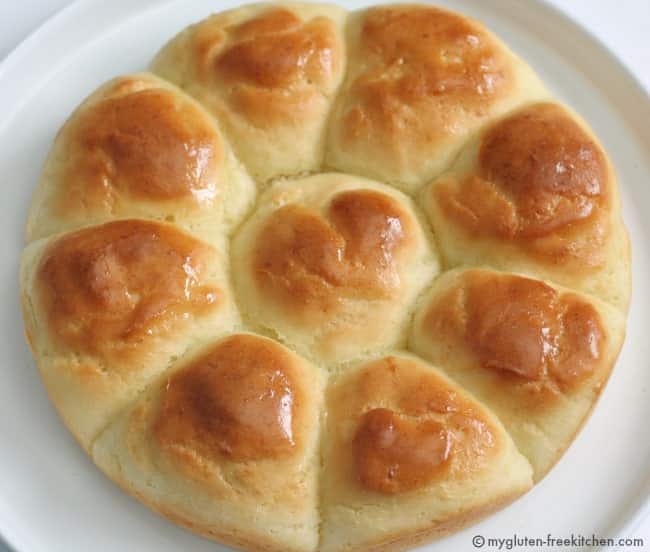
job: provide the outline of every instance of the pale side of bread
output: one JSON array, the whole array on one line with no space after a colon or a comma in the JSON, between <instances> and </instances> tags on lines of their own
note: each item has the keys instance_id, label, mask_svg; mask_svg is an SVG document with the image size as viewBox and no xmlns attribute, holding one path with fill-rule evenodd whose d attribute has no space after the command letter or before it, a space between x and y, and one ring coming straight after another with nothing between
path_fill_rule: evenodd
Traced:
<instances>
[{"instance_id":1,"label":"pale side of bread","mask_svg":"<svg viewBox=\"0 0 650 552\"><path fill-rule=\"evenodd\" d=\"M531 104L493 123L486 131L469 142L450 170L427 186L420 195L420 199L433 227L445 266L451 268L460 265L476 266L489 265L499 269L525 273L540 278L555 281L561 284L598 297L627 313L631 292L631 253L628 235L622 219L620 199L615 171L596 136L584 121L573 111L564 105L544 103ZM529 173L534 176L562 170L567 176L572 174L572 163L580 162L578 155L588 147L603 157L600 178L604 205L594 214L584 219L584 226L566 224L538 237L518 240L489 234L495 228L487 222L481 227L481 213L471 215L476 206L465 203L452 195L464 178L471 177L479 173L479 157L485 135L519 114L532 113L547 106L559 110L562 118L557 125L560 132L565 124L575 125L585 145L578 152L560 153L564 166L550 165L543 156L554 144L542 135L536 144L538 151L528 157L506 159L503 163L516 167L529 164ZM482 207L494 202L494 215L500 225L506 226L511 223L507 191L501 196L496 195L494 186L490 183L468 193ZM456 212L467 212L476 222L476 229L469 228L455 216L446 211L439 195L446 189L451 190L448 201L453 202ZM538 210L552 209L553 202L562 200L562 195L548 191L548 199L540 198ZM579 185L569 180L564 189L569 193ZM517 171L523 169L505 167L504 171ZM579 170L573 169L576 179L581 178ZM580 204L566 209L581 209ZM596 216L602 216L602 224L597 221ZM513 139L525 139L524 134Z\"/></svg>"},{"instance_id":2,"label":"pale side of bread","mask_svg":"<svg viewBox=\"0 0 650 552\"><path fill-rule=\"evenodd\" d=\"M121 76L101 86L74 111L56 137L32 201L20 269L20 297L27 338L48 393L68 428L107 476L151 509L200 535L243 550L274 552L386 552L406 549L459 530L515 500L543 477L569 446L602 392L621 348L630 298L630 243L624 226L615 172L600 142L579 115L555 102L531 68L479 22L431 5L384 5L352 12L328 3L258 3L215 14L183 30L160 50L148 72Z\"/></svg>"},{"instance_id":3,"label":"pale side of bread","mask_svg":"<svg viewBox=\"0 0 650 552\"><path fill-rule=\"evenodd\" d=\"M553 284L543 284L524 275L498 272L487 268L450 270L439 278L421 302L416 313L409 342L412 350L441 368L460 385L472 393L498 416L520 451L532 464L536 482L545 475L568 447L592 410L604 387L614 366L625 336L625 319L618 310L602 301ZM571 351L574 355L560 362L559 368L566 374L589 362L585 377L576 378L576 382L555 382L537 387L537 379L513 373L512 369L538 369L537 362L557 353L543 348L555 348L561 353ZM553 307L541 305L537 293L556 295L548 303L566 300L577 301L580 309L575 316L566 316L560 335L555 335L553 328L539 323L538 312ZM512 316L496 313L497 305L491 305L489 295L501 297L500 285L508 281L521 283L520 289L510 289L510 300L500 306L504 312L524 308L527 301L529 313ZM569 325L580 328L579 336L570 335ZM537 348L541 345L543 359L537 357ZM548 322L557 315L549 310ZM473 291L467 291L467 285L475 285ZM490 350L481 357L481 348ZM559 303L558 314L565 307Z\"/></svg>"},{"instance_id":4,"label":"pale side of bread","mask_svg":"<svg viewBox=\"0 0 650 552\"><path fill-rule=\"evenodd\" d=\"M258 181L266 181L270 178L320 170L324 154L326 126L332 103L345 73L346 56L343 29L346 13L342 8L329 4L284 3L276 4L262 4L249 5L214 15L184 30L161 50L151 66L153 72L175 83L199 100L219 119L239 157Z\"/></svg>"},{"instance_id":5,"label":"pale side of bread","mask_svg":"<svg viewBox=\"0 0 650 552\"><path fill-rule=\"evenodd\" d=\"M397 190L363 178L333 173L276 183L263 193L253 214L238 231L234 238L231 254L238 300L248 323L270 332L305 355L325 364L335 364L385 349L403 346L415 300L438 272L438 262L431 239L412 200Z\"/></svg>"},{"instance_id":6,"label":"pale side of bread","mask_svg":"<svg viewBox=\"0 0 650 552\"><path fill-rule=\"evenodd\" d=\"M101 86L78 107L58 133L44 166L40 182L32 200L26 231L27 242L56 233L120 218L142 218L173 222L197 234L206 241L219 242L250 208L254 200L255 185L221 133L214 118L197 102L174 85L148 72L118 77Z\"/></svg>"},{"instance_id":7,"label":"pale side of bread","mask_svg":"<svg viewBox=\"0 0 650 552\"><path fill-rule=\"evenodd\" d=\"M236 334L210 344L193 356L178 363L155 385L150 387L103 432L93 445L92 456L99 467L123 488L161 514L204 536L245 550L301 552L317 550L319 517L317 509L319 460L318 452L325 373L274 341L251 334ZM292 389L284 413L288 414L295 446L288 451L274 449L271 442L271 453L234 458L213 449L201 450L191 440L181 441L192 422L165 419L165 415L176 415L175 410L165 410L161 404L173 378L207 351L217 349L227 342L232 356L252 354L260 370L291 375ZM220 404L208 413L212 415L222 415L243 424L236 436L257 453L255 440L274 423L272 412L256 411L257 417L247 419L247 403L238 406ZM194 419L194 424L211 422L207 417ZM220 359L218 353L212 360L217 364ZM248 373L248 385L255 377ZM170 430L164 423L176 424ZM236 367L225 365L226 372ZM233 441L236 446L242 447L241 441ZM184 405L191 410L194 405Z\"/></svg>"},{"instance_id":8,"label":"pale side of bread","mask_svg":"<svg viewBox=\"0 0 650 552\"><path fill-rule=\"evenodd\" d=\"M330 122L326 160L326 167L359 174L390 183L412 194L448 167L466 141L490 120L528 101L548 97L548 93L535 73L502 42L478 22L440 8L430 6L388 5L352 13L347 26L349 69Z\"/></svg>"},{"instance_id":9,"label":"pale side of bread","mask_svg":"<svg viewBox=\"0 0 650 552\"><path fill-rule=\"evenodd\" d=\"M324 433L322 491L323 538L320 550L325 551L398 550L460 528L524 493L532 486L532 467L518 451L499 420L485 407L439 370L410 354L398 352L390 356L377 358L345 372L331 383L327 397L328 418ZM361 416L374 409L390 409L408 423L413 422L416 429L427 420L439 420L444 428L453 429L451 456L440 473L407 489L395 489L390 493L369 488L360 477L356 462L372 462L374 454L367 452L368 457L361 457L355 446ZM379 443L390 442L391 430L389 425L378 434ZM415 443L400 454L416 459L420 454ZM417 479L425 468L416 463L413 468ZM389 486L392 476L388 475L386 481Z\"/></svg>"},{"instance_id":10,"label":"pale side of bread","mask_svg":"<svg viewBox=\"0 0 650 552\"><path fill-rule=\"evenodd\" d=\"M159 225L172 234L190 240L202 258L200 274L196 274L198 285L210 286L216 295L215 301L202 312L195 312L190 303L179 302L180 314L174 317L163 311L160 316L153 311L146 321L150 325L127 340L110 327L114 322L112 314L118 312L117 294L136 294L133 307L124 307L129 316L137 316L138 309L148 309L146 301L151 300L154 310L157 301L164 301L165 290L158 289L153 281L139 288L133 279L161 278L161 273L155 274L155 266L135 260L132 264L122 258L111 258L111 252L90 253L87 259L80 261L78 278L63 289L61 280L69 278L62 269L58 269L55 292L65 302L59 307L49 308L45 305L42 278L44 257L63 239L74 237L74 232L32 242L23 252L21 260L21 302L27 338L48 393L69 429L85 448L113 416L138 395L154 379L166 370L173 361L205 340L238 327L241 321L232 296L225 259L227 254L195 240L171 225ZM74 326L87 316L92 317L96 308L97 320L88 322L88 331L79 336L90 344L71 345L60 335L74 336ZM167 258L152 259L151 253L144 251L146 258L165 264L163 271L170 272L175 268ZM89 231L101 236L102 226L93 228ZM193 269L188 258L180 269ZM111 224L128 225L134 221L119 221ZM158 226L158 223L135 221L139 224ZM100 271L105 271L103 280L96 275ZM162 282L163 288L175 281ZM71 253L80 258L82 251ZM153 297L154 292L163 296Z\"/></svg>"}]
</instances>

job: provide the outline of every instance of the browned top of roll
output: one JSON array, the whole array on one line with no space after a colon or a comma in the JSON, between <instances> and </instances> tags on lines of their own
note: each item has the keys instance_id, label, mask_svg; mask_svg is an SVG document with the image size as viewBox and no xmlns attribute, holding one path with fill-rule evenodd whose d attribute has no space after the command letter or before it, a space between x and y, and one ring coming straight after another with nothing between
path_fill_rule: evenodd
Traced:
<instances>
[{"instance_id":1,"label":"browned top of roll","mask_svg":"<svg viewBox=\"0 0 650 552\"><path fill-rule=\"evenodd\" d=\"M504 119L492 127L482 138L476 169L452 185L444 182L433 190L446 215L473 233L516 242L532 252L546 256L555 257L572 253L593 264L598 262L598 251L608 230L606 216L610 201L609 172L603 152L591 136L559 105L544 103L528 107ZM533 241L540 238L561 237L572 231L587 232L591 239L570 243L563 249L557 240Z\"/></svg>"},{"instance_id":2,"label":"browned top of roll","mask_svg":"<svg viewBox=\"0 0 650 552\"><path fill-rule=\"evenodd\" d=\"M460 478L479 467L498 443L497 434L489 421L468 399L460 395L453 386L427 367L423 362L407 357L387 357L367 364L335 387L330 397L332 424L342 424L351 419L356 427L351 443L340 443L339 447L351 447L353 469L358 484L368 490L386 494L404 493L424 487L439 478L451 479Z\"/></svg>"},{"instance_id":3,"label":"browned top of roll","mask_svg":"<svg viewBox=\"0 0 650 552\"><path fill-rule=\"evenodd\" d=\"M222 303L222 290L202 283L207 263L213 253L210 247L168 225L136 220L123 220L76 231L56 239L48 246L41 259L36 276L38 289L51 333L57 345L87 354L107 354L130 350L149 337L172 331L176 322L192 314L216 308Z\"/></svg>"},{"instance_id":4,"label":"browned top of roll","mask_svg":"<svg viewBox=\"0 0 650 552\"><path fill-rule=\"evenodd\" d=\"M360 24L358 48L353 54L364 68L351 85L340 138L345 142L355 142L361 139L391 143L407 140L419 148L440 138L456 132L455 125L464 121L467 114L480 116L492 102L509 92L511 85L508 64L497 47L481 28L463 16L433 7L408 6L374 7L366 11Z\"/></svg>"},{"instance_id":5,"label":"browned top of roll","mask_svg":"<svg viewBox=\"0 0 650 552\"><path fill-rule=\"evenodd\" d=\"M401 417L391 409L377 408L365 413L362 417L353 442L355 451L357 470L361 484L367 488L388 494L394 494L416 489L425 485L443 471L451 452L452 435L442 424L431 420L418 423Z\"/></svg>"},{"instance_id":6,"label":"browned top of roll","mask_svg":"<svg viewBox=\"0 0 650 552\"><path fill-rule=\"evenodd\" d=\"M325 17L317 17L305 21L289 9L282 7L270 7L261 13L238 24L229 25L220 18L208 19L197 27L194 40L199 75L206 81L212 80L226 92L231 108L246 117L256 126L263 127L292 120L301 112L307 110L330 90L342 63L343 49L333 21Z\"/></svg>"},{"instance_id":7,"label":"browned top of roll","mask_svg":"<svg viewBox=\"0 0 650 552\"><path fill-rule=\"evenodd\" d=\"M218 192L216 185L223 158L223 146L215 128L208 117L189 101L181 98L171 90L160 88L146 88L110 96L84 109L72 123L68 147L69 156L65 163L62 180L70 192L61 195L62 206L79 204L82 197L82 204L96 204L110 208L115 199L115 193L125 193L137 200L161 201L189 198L201 202L213 200ZM124 78L118 85L128 91L129 82Z\"/></svg>"},{"instance_id":8,"label":"browned top of roll","mask_svg":"<svg viewBox=\"0 0 650 552\"><path fill-rule=\"evenodd\" d=\"M155 423L155 436L162 449L192 450L205 458L222 459L238 462L282 457L291 453L302 438L296 419L304 409L302 392L296 374L296 360L286 349L270 340L251 335L241 334L225 339L170 377L164 389L160 412Z\"/></svg>"},{"instance_id":9,"label":"browned top of roll","mask_svg":"<svg viewBox=\"0 0 650 552\"><path fill-rule=\"evenodd\" d=\"M332 198L325 217L319 212L300 205L290 204L279 209L270 216L259 236L254 255L254 267L257 283L267 296L271 296L287 307L297 308L312 307L327 311L335 306L341 298L383 299L391 297L400 284L399 263L401 252L409 247L412 240L412 217L402 209L396 200L382 193L370 190L353 190L339 193Z\"/></svg>"},{"instance_id":10,"label":"browned top of roll","mask_svg":"<svg viewBox=\"0 0 650 552\"><path fill-rule=\"evenodd\" d=\"M598 366L605 349L606 335L599 315L594 307L573 293L561 293L542 282L518 276L478 271L469 271L462 274L458 282L432 302L424 319L424 328L435 337L470 349L483 369L490 370L502 377L503 384L528 394L541 404L553 395L573 389L592 374Z\"/></svg>"}]
</instances>

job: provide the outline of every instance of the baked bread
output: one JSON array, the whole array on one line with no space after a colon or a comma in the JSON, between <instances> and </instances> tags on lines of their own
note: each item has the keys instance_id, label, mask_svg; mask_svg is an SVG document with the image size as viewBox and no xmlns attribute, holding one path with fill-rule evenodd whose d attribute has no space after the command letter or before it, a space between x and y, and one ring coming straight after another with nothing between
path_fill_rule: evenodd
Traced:
<instances>
[{"instance_id":1,"label":"baked bread","mask_svg":"<svg viewBox=\"0 0 650 552\"><path fill-rule=\"evenodd\" d=\"M597 138L580 118L565 107L551 102L529 104L494 122L469 143L451 168L423 190L422 202L436 234L441 236L440 250L448 266L488 264L506 270L521 271L596 295L624 310L628 307L630 283L628 238L621 217L620 201L613 168Z\"/></svg>"},{"instance_id":2,"label":"baked bread","mask_svg":"<svg viewBox=\"0 0 650 552\"><path fill-rule=\"evenodd\" d=\"M21 261L21 292L26 334L49 394L70 429L86 449L110 419L156 377L166 371L172 361L203 341L230 329L240 320L230 285L225 254L171 225L146 220L126 219L89 227L33 242L25 249Z\"/></svg>"},{"instance_id":3,"label":"baked bread","mask_svg":"<svg viewBox=\"0 0 650 552\"><path fill-rule=\"evenodd\" d=\"M518 106L548 95L538 77L497 38L479 23L461 15L433 6L396 5L375 7L351 14L347 26L348 48L348 69L346 79L335 106L330 125L326 165L339 170L367 175L413 192L448 166L464 143L489 120Z\"/></svg>"},{"instance_id":4,"label":"baked bread","mask_svg":"<svg viewBox=\"0 0 650 552\"><path fill-rule=\"evenodd\" d=\"M232 258L236 289L242 311L250 325L260 331L269 331L305 355L327 364L346 361L378 351L405 345L407 328L416 298L439 270L431 239L411 199L390 187L361 178L340 174L322 174L295 181L279 181L263 193L252 216L241 226L233 242Z\"/></svg>"},{"instance_id":5,"label":"baked bread","mask_svg":"<svg viewBox=\"0 0 650 552\"><path fill-rule=\"evenodd\" d=\"M174 366L122 413L94 443L92 453L97 464L121 486L155 509L182 525L227 543L246 549L299 551L315 549L318 543L318 524L319 431L325 373L274 341L251 334L233 334L208 346Z\"/></svg>"},{"instance_id":6,"label":"baked bread","mask_svg":"<svg viewBox=\"0 0 650 552\"><path fill-rule=\"evenodd\" d=\"M351 368L333 379L327 394L327 421L323 438L323 522L322 551L359 550L381 550L417 544L448 533L499 508L532 487L531 466L519 452L497 418L454 382L423 361L405 353L396 353Z\"/></svg>"},{"instance_id":7,"label":"baked bread","mask_svg":"<svg viewBox=\"0 0 650 552\"><path fill-rule=\"evenodd\" d=\"M471 392L497 415L521 452L533 465L535 480L539 480L552 466L574 438L608 379L624 339L625 318L617 309L595 298L524 276L487 269L456 269L447 272L435 282L416 314L410 341L411 349L434 363L445 367L448 374L464 388Z\"/></svg>"},{"instance_id":8,"label":"baked bread","mask_svg":"<svg viewBox=\"0 0 650 552\"><path fill-rule=\"evenodd\" d=\"M217 14L189 27L166 45L153 62L152 71L182 87L198 99L213 113L225 130L237 154L258 181L263 182L273 177L321 170L324 153L325 133L331 104L343 78L346 60L342 26L347 15L344 10L334 5L294 4L256 4Z\"/></svg>"},{"instance_id":9,"label":"baked bread","mask_svg":"<svg viewBox=\"0 0 650 552\"><path fill-rule=\"evenodd\" d=\"M157 54L148 73L120 76L89 95L57 134L32 202L20 270L20 291L26 335L50 397L72 433L107 476L163 516L206 537L247 551L397 551L455 531L516 499L543 477L569 446L603 390L623 342L630 295L630 254L614 170L600 142L579 115L554 100L531 69L477 21L430 5L379 6L350 13L334 5L264 3L216 14L182 31Z\"/></svg>"},{"instance_id":10,"label":"baked bread","mask_svg":"<svg viewBox=\"0 0 650 552\"><path fill-rule=\"evenodd\" d=\"M151 74L143 73L116 78L92 94L71 116L57 136L43 170L41 181L33 199L27 226L27 240L30 241L56 233L120 218L144 218L174 222L201 235L207 241L221 240L231 227L240 221L254 201L255 185L224 139L216 122L199 103L171 84Z\"/></svg>"}]
</instances>

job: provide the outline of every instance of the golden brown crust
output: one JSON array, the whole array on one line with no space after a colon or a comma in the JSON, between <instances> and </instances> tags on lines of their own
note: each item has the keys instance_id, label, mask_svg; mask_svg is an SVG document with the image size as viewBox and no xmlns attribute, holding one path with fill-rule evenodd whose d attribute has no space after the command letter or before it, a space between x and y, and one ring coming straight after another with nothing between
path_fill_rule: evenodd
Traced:
<instances>
[{"instance_id":1,"label":"golden brown crust","mask_svg":"<svg viewBox=\"0 0 650 552\"><path fill-rule=\"evenodd\" d=\"M592 305L574 294L560 293L543 282L515 275L477 271L465 271L451 287L427 305L422 324L424 333L470 351L476 358L477 366L499 375L504 391L525 397L530 408L534 409L553 404L559 395L573 391L596 372L602 362L607 338L600 315Z\"/></svg>"},{"instance_id":2,"label":"golden brown crust","mask_svg":"<svg viewBox=\"0 0 650 552\"><path fill-rule=\"evenodd\" d=\"M447 166L464 140L490 117L536 93L522 91L531 82L535 81L512 55L481 26L468 18L436 7L419 5L375 6L352 16L349 33L350 51L349 72L331 122L328 157L329 164L339 169L358 171L412 190L436 175Z\"/></svg>"},{"instance_id":3,"label":"golden brown crust","mask_svg":"<svg viewBox=\"0 0 650 552\"><path fill-rule=\"evenodd\" d=\"M257 17L234 27L230 35L231 41L211 63L215 77L229 87L227 102L230 107L247 118L256 126L262 127L284 122L319 99L323 89L327 89L341 62L341 54L333 22L323 17L304 22L292 12L283 8L270 8ZM203 71L208 68L202 63ZM202 43L201 48L208 50Z\"/></svg>"},{"instance_id":4,"label":"golden brown crust","mask_svg":"<svg viewBox=\"0 0 650 552\"><path fill-rule=\"evenodd\" d=\"M149 387L105 429L92 446L93 457L108 475L163 514L207 536L240 546L274 550L315 550L317 538L317 482L319 421L324 383L322 372L276 342L258 335L237 333L214 341L174 365L168 374Z\"/></svg>"},{"instance_id":5,"label":"golden brown crust","mask_svg":"<svg viewBox=\"0 0 650 552\"><path fill-rule=\"evenodd\" d=\"M142 341L161 334L170 335L177 323L192 313L200 313L219 308L224 299L224 290L201 284L206 261L213 254L210 247L168 225L136 220L123 220L67 234L55 240L48 246L39 263L36 279L38 292L55 346L82 353L103 356L107 360L138 350Z\"/></svg>"},{"instance_id":6,"label":"golden brown crust","mask_svg":"<svg viewBox=\"0 0 650 552\"><path fill-rule=\"evenodd\" d=\"M344 74L346 55L342 32L345 11L335 5L317 4L289 4L277 5L260 2L211 16L187 29L168 44L154 60L153 70L181 87L200 101L217 117L235 151L252 175L260 181L320 169L324 154L325 131L332 100L338 90Z\"/></svg>"},{"instance_id":7,"label":"golden brown crust","mask_svg":"<svg viewBox=\"0 0 650 552\"><path fill-rule=\"evenodd\" d=\"M604 261L603 245L610 235L609 220L612 182L603 151L590 135L558 104L541 103L529 106L503 119L488 130L481 139L476 168L468 173L443 179L432 188L434 200L440 204L443 215L471 236L488 237L516 245L522 252L556 265L568 260L580 263L580 270L585 271L601 267Z\"/></svg>"},{"instance_id":8,"label":"golden brown crust","mask_svg":"<svg viewBox=\"0 0 650 552\"><path fill-rule=\"evenodd\" d=\"M196 59L201 77L214 86L222 87L228 106L249 120L255 126L263 128L290 121L304 111L308 111L330 88L336 74L340 71L342 52L334 23L323 16L305 21L289 9L281 7L269 7L254 17L232 27L227 26L217 33L210 20L198 27L195 37Z\"/></svg>"},{"instance_id":9,"label":"golden brown crust","mask_svg":"<svg viewBox=\"0 0 650 552\"><path fill-rule=\"evenodd\" d=\"M516 231L524 237L536 237L546 235L561 227L590 217L594 210L607 204L609 184L606 164L602 150L568 114L556 104L543 103L533 105L503 120L487 132L483 138L479 155L479 175L486 180L498 183L505 193L514 196L521 222Z\"/></svg>"},{"instance_id":10,"label":"golden brown crust","mask_svg":"<svg viewBox=\"0 0 650 552\"><path fill-rule=\"evenodd\" d=\"M400 353L361 364L340 375L329 387L326 402L328 416L323 445L323 537L320 548L325 551L354 550L398 550L431 537L443 535L481 515L481 511L516 497L531 485L531 468L519 454L499 421L454 383L418 358Z\"/></svg>"},{"instance_id":11,"label":"golden brown crust","mask_svg":"<svg viewBox=\"0 0 650 552\"><path fill-rule=\"evenodd\" d=\"M58 134L50 150L30 210L26 232L28 241L120 218L137 218L172 221L192 231L198 231L207 242L215 243L244 213L253 200L254 184L234 155L208 111L180 89L148 72L117 77L99 87L75 110Z\"/></svg>"},{"instance_id":12,"label":"golden brown crust","mask_svg":"<svg viewBox=\"0 0 650 552\"><path fill-rule=\"evenodd\" d=\"M428 420L418 423L402 418L394 411L384 408L375 408L364 413L361 417L352 443L354 450L356 469L361 485L368 489L387 494L397 494L413 490L425 486L440 474L449 459L452 448L452 433L446 429L444 425L434 420Z\"/></svg>"},{"instance_id":13,"label":"golden brown crust","mask_svg":"<svg viewBox=\"0 0 650 552\"><path fill-rule=\"evenodd\" d=\"M190 198L200 203L215 199L223 155L223 146L212 122L191 103L182 101L173 91L160 88L149 88L119 95L110 95L82 111L74 123L74 129L68 129L68 147L71 154L64 167L61 178L64 189L60 192L58 209L64 215L70 209L77 210L80 204L111 210L117 194L125 194L136 200L165 201ZM126 80L119 84L124 87L129 84Z\"/></svg>"},{"instance_id":14,"label":"golden brown crust","mask_svg":"<svg viewBox=\"0 0 650 552\"><path fill-rule=\"evenodd\" d=\"M153 510L203 536L241 549L273 552L401 550L452 533L512 501L543 476L569 445L602 391L622 343L624 321L590 297L519 275L469 269L416 312L411 346L443 371L405 352L386 353L404 347L417 298L439 270L429 233L411 199L382 184L338 173L288 180L330 168L376 178L412 193L448 168L464 145L459 161L422 196L440 243L450 242L463 259L448 257L447 266L488 264L562 282L585 293L580 277L608 272L596 293L613 282L612 302L627 303L622 281L629 267L610 271L612 250L627 245L613 168L588 126L556 103L534 103L549 97L530 69L479 23L440 8L417 5L379 6L351 14L330 5L264 3L217 14L187 29L162 50L153 67L199 101L150 74L124 76L99 89L71 117L53 147L28 224L28 239L127 217L34 243L21 274L26 333L51 398L82 445L114 481ZM335 378L321 412L325 378L316 367L273 340L250 334L229 334L242 328L228 285L233 271L247 325L270 334L327 367ZM248 169L261 185L275 178L232 243L230 271L217 255L254 197ZM213 245L207 245L173 226L144 220L170 220ZM486 260L479 253L462 257L476 242L486 243ZM319 416L327 423L319 461ZM509 267L507 257L527 260Z\"/></svg>"},{"instance_id":15,"label":"golden brown crust","mask_svg":"<svg viewBox=\"0 0 650 552\"><path fill-rule=\"evenodd\" d=\"M413 135L420 139L432 139L432 134L437 137L451 131L454 121L453 115L461 106L464 110L479 113L497 96L503 95L509 87L509 68L484 32L466 18L435 7L413 6L372 7L364 15L361 24L358 51L354 53L364 59L368 67L350 86L357 99L345 113L342 136L344 141L352 141L362 136L369 138L376 134L394 141ZM404 128L409 126L409 134L405 135Z\"/></svg>"},{"instance_id":16,"label":"golden brown crust","mask_svg":"<svg viewBox=\"0 0 650 552\"><path fill-rule=\"evenodd\" d=\"M162 398L162 406L153 430L159 447L166 450L191 449L204 457L225 458L237 462L274 458L290 454L304 437L298 433L293 417L301 416L303 397L294 380L294 360L288 352L272 342L249 335L237 335L226 339L168 379Z\"/></svg>"},{"instance_id":17,"label":"golden brown crust","mask_svg":"<svg viewBox=\"0 0 650 552\"><path fill-rule=\"evenodd\" d=\"M494 449L500 446L498 433L469 400L459 396L439 375L422 369L423 364L408 357L390 356L364 365L348 378L341 381L331 391L328 399L333 426L353 423L357 428L350 443L340 442L335 448L352 451L354 466L347 475L351 485L360 485L368 490L387 494L406 493L426 486L435 480L443 479L448 480L461 479L485 465ZM337 418L337 410L345 411L345 418Z\"/></svg>"},{"instance_id":18,"label":"golden brown crust","mask_svg":"<svg viewBox=\"0 0 650 552\"><path fill-rule=\"evenodd\" d=\"M521 452L531 461L536 482L542 478L570 444L588 416L606 384L623 342L625 329L624 318L616 309L597 299L520 275L484 269L458 269L449 272L438 280L416 314L409 346L425 358L444 367L447 373L486 404L501 420Z\"/></svg>"},{"instance_id":19,"label":"golden brown crust","mask_svg":"<svg viewBox=\"0 0 650 552\"><path fill-rule=\"evenodd\" d=\"M339 193L332 198L324 218L319 212L300 205L291 204L274 211L260 231L254 254L254 268L256 283L268 299L276 301L284 306L287 315L299 316L305 311L325 312L338 310L342 298L391 299L400 285L399 264L402 251L411 245L413 220L393 198L372 190L355 190Z\"/></svg>"},{"instance_id":20,"label":"golden brown crust","mask_svg":"<svg viewBox=\"0 0 650 552\"><path fill-rule=\"evenodd\" d=\"M415 207L408 197L386 186L354 176L329 173L294 180L283 180L274 184L263 194L255 212L238 231L233 242L232 256L238 294L247 322L260 331L271 331L302 354L321 363L339 363L364 355L369 351L398 347L405 339L410 312L414 309L417 296L437 272L438 266L431 240L422 226Z\"/></svg>"}]
</instances>

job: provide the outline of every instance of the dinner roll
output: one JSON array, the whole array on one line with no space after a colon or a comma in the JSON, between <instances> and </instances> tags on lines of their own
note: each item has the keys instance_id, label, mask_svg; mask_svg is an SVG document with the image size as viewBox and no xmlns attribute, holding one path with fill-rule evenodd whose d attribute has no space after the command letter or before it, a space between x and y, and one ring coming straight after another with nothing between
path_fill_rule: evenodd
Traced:
<instances>
[{"instance_id":1,"label":"dinner roll","mask_svg":"<svg viewBox=\"0 0 650 552\"><path fill-rule=\"evenodd\" d=\"M498 419L461 388L437 370L411 355L398 353L365 363L355 370L347 371L329 387L326 400L328 416L323 439L323 524L322 551L399 550L456 530L513 500L532 486L530 465L519 453Z\"/></svg>"},{"instance_id":2,"label":"dinner roll","mask_svg":"<svg viewBox=\"0 0 650 552\"><path fill-rule=\"evenodd\" d=\"M353 14L347 27L349 59L346 79L332 115L328 140L327 166L385 181L412 192L447 168L466 140L490 119L528 101L545 97L547 93L536 75L498 39L477 22L466 17L437 7L420 5L377 6Z\"/></svg>"},{"instance_id":3,"label":"dinner roll","mask_svg":"<svg viewBox=\"0 0 650 552\"><path fill-rule=\"evenodd\" d=\"M518 275L485 269L448 271L438 279L416 313L410 344L413 350L440 367L459 384L485 403L500 419L520 450L533 465L536 480L544 476L571 442L598 398L610 374L624 338L625 320L619 311L606 303L548 283Z\"/></svg>"},{"instance_id":4,"label":"dinner roll","mask_svg":"<svg viewBox=\"0 0 650 552\"><path fill-rule=\"evenodd\" d=\"M85 448L116 412L134 397L178 355L207 337L217 335L235 326L239 320L228 281L224 256L208 245L170 225L134 219L117 221L34 242L24 251L21 261L21 300L28 339L47 389L65 422Z\"/></svg>"},{"instance_id":5,"label":"dinner roll","mask_svg":"<svg viewBox=\"0 0 650 552\"><path fill-rule=\"evenodd\" d=\"M152 71L179 85L202 102L222 123L238 155L257 179L263 182L273 177L320 169L323 159L326 124L332 101L342 80L345 67L345 50L342 33L345 11L336 6L315 4L274 4L264 3L245 6L212 16L186 29L163 48L152 64Z\"/></svg>"},{"instance_id":6,"label":"dinner roll","mask_svg":"<svg viewBox=\"0 0 650 552\"><path fill-rule=\"evenodd\" d=\"M220 225L237 223L253 201L255 186L245 170L234 157L211 116L196 102L177 88L150 74L143 73L119 77L102 86L80 105L59 132L45 164L39 186L33 199L27 226L27 240L31 241L54 233L116 218L142 218L175 221L185 227L200 232L207 241L219 240L224 232Z\"/></svg>"},{"instance_id":7,"label":"dinner roll","mask_svg":"<svg viewBox=\"0 0 650 552\"><path fill-rule=\"evenodd\" d=\"M463 15L430 5L383 5L350 12L329 4L264 2L215 14L183 30L156 54L149 73L129 74L104 84L74 111L55 139L30 209L19 283L26 335L48 392L68 427L106 475L150 508L205 537L250 552L393 552L451 533L512 502L542 478L570 445L606 384L622 344L630 295L630 252L614 170L600 142L579 116L555 101L532 70L483 25Z\"/></svg>"},{"instance_id":8,"label":"dinner roll","mask_svg":"<svg viewBox=\"0 0 650 552\"><path fill-rule=\"evenodd\" d=\"M603 149L585 123L562 106L552 103L538 103L524 108L498 121L468 145L452 169L424 190L422 203L438 236L442 254L447 265L490 265L502 269L529 273L598 296L623 310L627 309L630 294L629 243L621 218L621 211L614 171Z\"/></svg>"},{"instance_id":9,"label":"dinner roll","mask_svg":"<svg viewBox=\"0 0 650 552\"><path fill-rule=\"evenodd\" d=\"M319 523L317 501L319 421L325 377L318 369L274 341L252 334L235 334L209 345L191 359L184 359L116 419L94 444L92 454L97 464L126 490L163 515L206 537L244 549L284 552L303 552L317 549Z\"/></svg>"},{"instance_id":10,"label":"dinner roll","mask_svg":"<svg viewBox=\"0 0 650 552\"><path fill-rule=\"evenodd\" d=\"M279 182L262 195L255 212L234 237L232 256L238 299L249 324L269 331L305 355L330 364L405 343L405 334L416 297L437 272L438 266L428 232L422 226L414 205L408 197L386 186L360 178L338 174L324 174L297 180Z\"/></svg>"}]
</instances>

